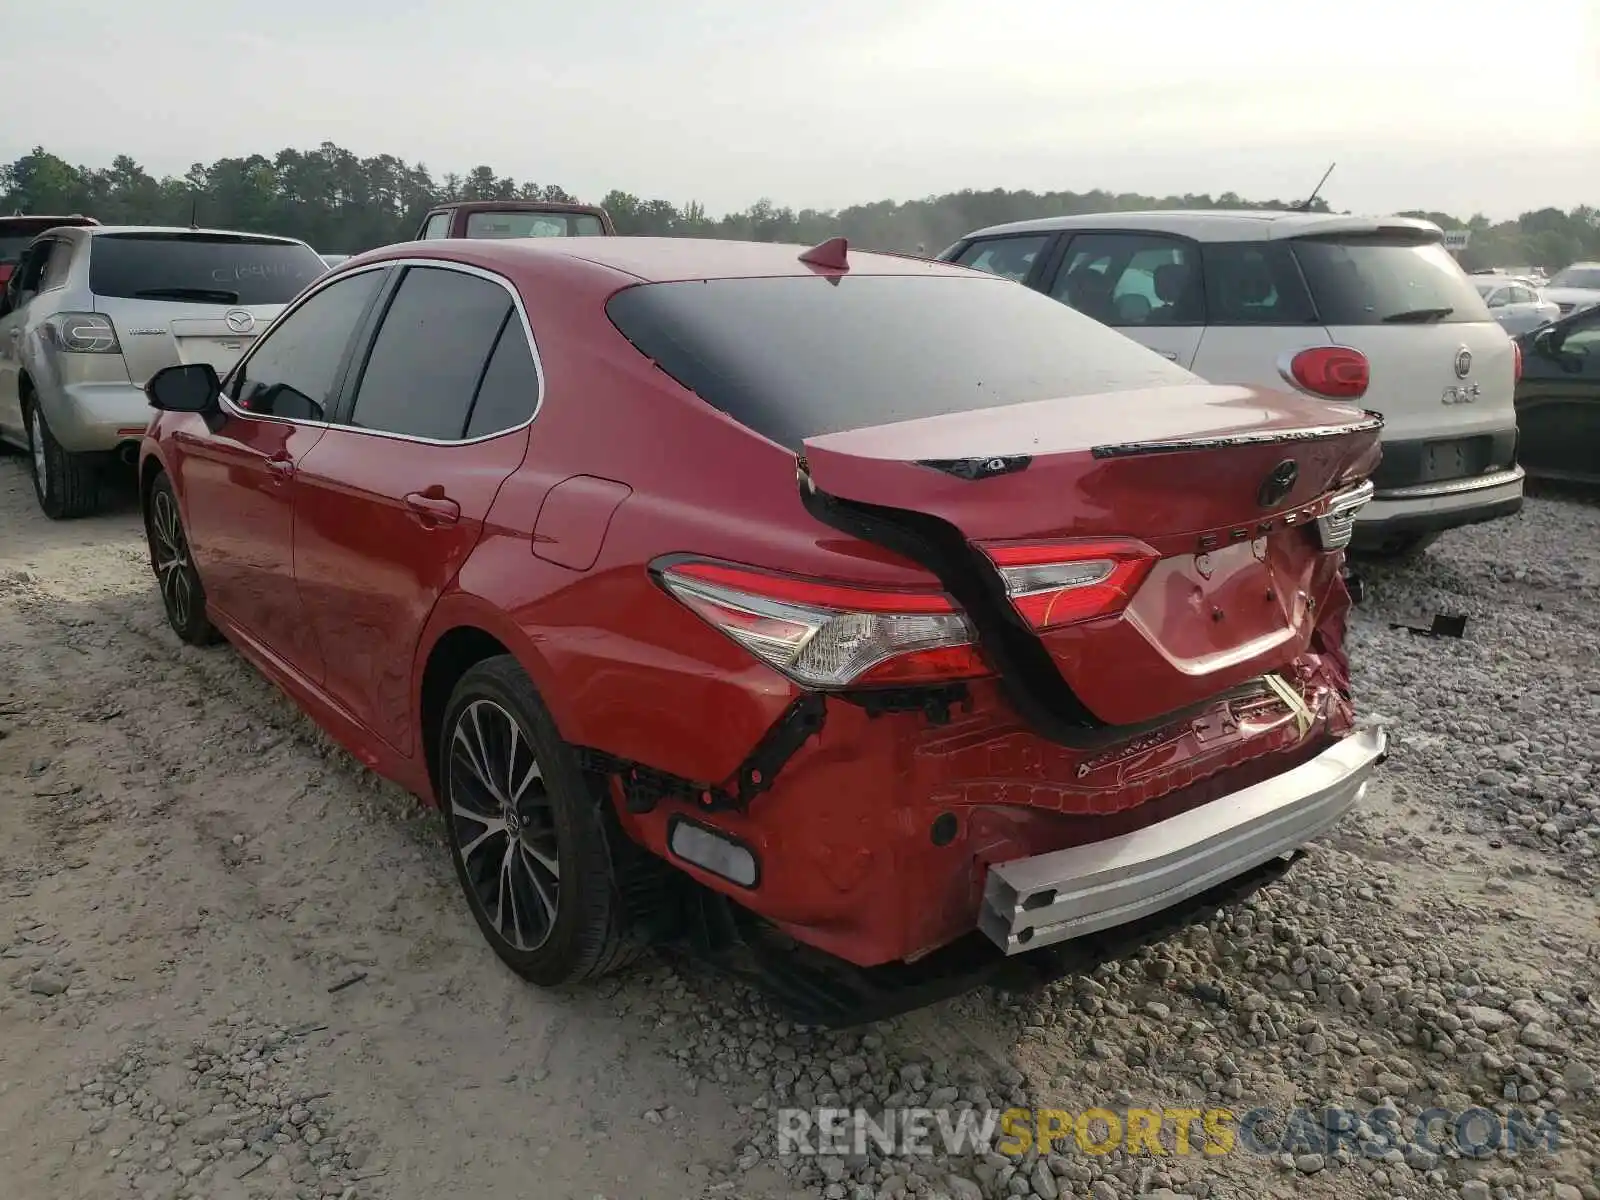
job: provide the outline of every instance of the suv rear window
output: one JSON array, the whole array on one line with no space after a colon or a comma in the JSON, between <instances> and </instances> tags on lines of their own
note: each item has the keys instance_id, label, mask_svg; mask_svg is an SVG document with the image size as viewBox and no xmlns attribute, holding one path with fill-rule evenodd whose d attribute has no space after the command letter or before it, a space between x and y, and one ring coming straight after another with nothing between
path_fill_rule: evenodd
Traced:
<instances>
[{"instance_id":1,"label":"suv rear window","mask_svg":"<svg viewBox=\"0 0 1600 1200\"><path fill-rule=\"evenodd\" d=\"M325 273L328 267L311 248L297 243L239 235L183 233L102 234L93 239L90 257L90 291L101 297L160 299L229 305L285 304L311 282Z\"/></svg>"},{"instance_id":2,"label":"suv rear window","mask_svg":"<svg viewBox=\"0 0 1600 1200\"><path fill-rule=\"evenodd\" d=\"M1581 267L1573 266L1559 271L1547 286L1553 287L1591 289L1600 289L1600 267Z\"/></svg>"},{"instance_id":3,"label":"suv rear window","mask_svg":"<svg viewBox=\"0 0 1600 1200\"><path fill-rule=\"evenodd\" d=\"M467 213L465 233L468 238L508 238L598 236L604 234L600 220L593 215L543 212L480 211Z\"/></svg>"},{"instance_id":4,"label":"suv rear window","mask_svg":"<svg viewBox=\"0 0 1600 1200\"><path fill-rule=\"evenodd\" d=\"M1384 324L1445 322L1450 323L1485 322L1491 319L1483 300L1461 268L1439 242L1402 239L1387 235L1344 236L1328 238L1303 238L1292 241L1293 252L1303 272L1322 322L1329 326L1360 326Z\"/></svg>"},{"instance_id":5,"label":"suv rear window","mask_svg":"<svg viewBox=\"0 0 1600 1200\"><path fill-rule=\"evenodd\" d=\"M1124 336L1033 290L999 278L934 276L852 276L729 279L640 285L622 290L607 303L608 316L626 338L680 383L751 430L791 450L822 434L950 413L1129 388L1199 382L1195 376Z\"/></svg>"}]
</instances>

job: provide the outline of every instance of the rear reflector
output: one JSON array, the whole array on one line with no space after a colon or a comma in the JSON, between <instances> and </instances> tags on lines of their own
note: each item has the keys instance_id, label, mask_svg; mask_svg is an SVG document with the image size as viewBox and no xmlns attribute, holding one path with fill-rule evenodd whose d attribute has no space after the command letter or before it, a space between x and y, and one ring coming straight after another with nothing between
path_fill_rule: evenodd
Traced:
<instances>
[{"instance_id":1,"label":"rear reflector","mask_svg":"<svg viewBox=\"0 0 1600 1200\"><path fill-rule=\"evenodd\" d=\"M687 559L660 566L656 574L667 591L718 630L799 685L810 689L833 690L858 686L905 685L975 677L991 673L977 651L967 621L947 596L940 592L883 590L791 577L715 562Z\"/></svg>"},{"instance_id":2,"label":"rear reflector","mask_svg":"<svg viewBox=\"0 0 1600 1200\"><path fill-rule=\"evenodd\" d=\"M1364 353L1349 347L1337 346L1320 346L1302 350L1280 366L1280 372L1287 380L1306 392L1326 398L1342 400L1358 399L1364 395L1370 385L1370 365Z\"/></svg>"},{"instance_id":3,"label":"rear reflector","mask_svg":"<svg viewBox=\"0 0 1600 1200\"><path fill-rule=\"evenodd\" d=\"M1523 374L1523 357L1521 344L1512 339L1514 382L1520 382Z\"/></svg>"},{"instance_id":4,"label":"rear reflector","mask_svg":"<svg viewBox=\"0 0 1600 1200\"><path fill-rule=\"evenodd\" d=\"M678 817L673 820L668 839L671 852L685 861L745 888L753 888L758 880L758 868L754 853L744 845L706 826Z\"/></svg>"},{"instance_id":5,"label":"rear reflector","mask_svg":"<svg viewBox=\"0 0 1600 1200\"><path fill-rule=\"evenodd\" d=\"M1119 612L1126 606L1159 556L1151 547L1130 539L1003 543L987 543L979 546L998 570L1014 608L1033 630L1043 631Z\"/></svg>"}]
</instances>

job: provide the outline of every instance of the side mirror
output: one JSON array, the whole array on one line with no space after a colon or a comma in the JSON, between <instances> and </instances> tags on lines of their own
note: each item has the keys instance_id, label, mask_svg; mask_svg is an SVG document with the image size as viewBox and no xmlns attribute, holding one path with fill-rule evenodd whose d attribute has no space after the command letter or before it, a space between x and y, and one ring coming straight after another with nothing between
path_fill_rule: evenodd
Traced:
<instances>
[{"instance_id":1,"label":"side mirror","mask_svg":"<svg viewBox=\"0 0 1600 1200\"><path fill-rule=\"evenodd\" d=\"M1546 325L1536 332L1533 340L1535 349L1545 355L1554 357L1559 351L1562 338L1558 336L1558 332L1554 327Z\"/></svg>"},{"instance_id":2,"label":"side mirror","mask_svg":"<svg viewBox=\"0 0 1600 1200\"><path fill-rule=\"evenodd\" d=\"M221 389L219 377L214 367L207 362L166 367L155 373L143 388L152 407L162 411L197 413L208 413L217 409Z\"/></svg>"}]
</instances>

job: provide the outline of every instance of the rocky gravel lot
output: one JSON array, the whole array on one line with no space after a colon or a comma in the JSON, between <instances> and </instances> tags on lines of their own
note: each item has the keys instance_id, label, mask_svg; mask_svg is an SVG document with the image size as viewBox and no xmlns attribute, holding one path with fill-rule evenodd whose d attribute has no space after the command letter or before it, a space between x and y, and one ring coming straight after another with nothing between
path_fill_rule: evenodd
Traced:
<instances>
[{"instance_id":1,"label":"rocky gravel lot","mask_svg":"<svg viewBox=\"0 0 1600 1200\"><path fill-rule=\"evenodd\" d=\"M460 901L431 815L357 767L231 652L182 649L163 624L131 504L84 523L52 524L37 514L21 459L0 457L0 1193L9 1199L376 1197L766 1198L1272 1196L1600 1199L1600 950L1600 504L1572 495L1535 498L1519 519L1448 536L1415 568L1373 570L1351 641L1363 705L1388 719L1394 752L1361 810L1278 885L1121 963L1026 994L980 993L843 1034L795 1028L743 989L696 967L651 960L597 987L545 994L512 979L481 944ZM1273 1152L1179 1153L1168 1125L1158 1154L1087 1154L1070 1140L1046 1154L778 1155L776 1109L798 1106L1068 1109L1395 1110L1394 1124L1356 1126L1334 1143L1290 1136ZM1555 1147L1465 1153L1448 1136L1416 1137L1418 1114L1479 1107L1558 1129ZM1391 622L1425 623L1438 610L1468 616L1464 639L1417 637ZM1294 1129L1277 1117L1260 1127L1267 1142Z\"/></svg>"}]
</instances>

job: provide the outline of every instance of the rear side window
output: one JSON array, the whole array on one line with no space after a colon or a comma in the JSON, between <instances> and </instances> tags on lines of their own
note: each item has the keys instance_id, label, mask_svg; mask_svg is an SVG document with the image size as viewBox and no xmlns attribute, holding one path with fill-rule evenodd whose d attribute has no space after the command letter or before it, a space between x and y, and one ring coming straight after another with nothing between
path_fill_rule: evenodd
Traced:
<instances>
[{"instance_id":1,"label":"rear side window","mask_svg":"<svg viewBox=\"0 0 1600 1200\"><path fill-rule=\"evenodd\" d=\"M1420 241L1384 235L1297 239L1290 244L1309 286L1320 318L1328 327L1410 323L1464 323L1490 320L1484 299L1448 252L1436 241Z\"/></svg>"},{"instance_id":2,"label":"rear side window","mask_svg":"<svg viewBox=\"0 0 1600 1200\"><path fill-rule=\"evenodd\" d=\"M1318 323L1306 286L1290 251L1282 242L1206 243L1201 250L1209 325L1297 325Z\"/></svg>"},{"instance_id":3,"label":"rear side window","mask_svg":"<svg viewBox=\"0 0 1600 1200\"><path fill-rule=\"evenodd\" d=\"M482 437L514 428L532 417L539 398L539 377L526 333L516 311L508 314L471 408L466 430L467 438Z\"/></svg>"},{"instance_id":4,"label":"rear side window","mask_svg":"<svg viewBox=\"0 0 1600 1200\"><path fill-rule=\"evenodd\" d=\"M953 260L960 265L998 275L1019 282L1027 277L1037 257L1048 241L1048 235L993 238L974 241Z\"/></svg>"},{"instance_id":5,"label":"rear side window","mask_svg":"<svg viewBox=\"0 0 1600 1200\"><path fill-rule=\"evenodd\" d=\"M1196 383L1196 377L1133 341L1026 287L980 276L847 276L736 279L638 285L617 293L606 305L610 318L623 335L674 379L749 429L796 452L807 438L843 430L1060 397L1087 396L1127 388Z\"/></svg>"},{"instance_id":6,"label":"rear side window","mask_svg":"<svg viewBox=\"0 0 1600 1200\"><path fill-rule=\"evenodd\" d=\"M463 438L475 395L502 328L514 308L507 289L480 276L443 268L408 267L380 325L362 374L349 421L354 427L435 440L458 440Z\"/></svg>"},{"instance_id":7,"label":"rear side window","mask_svg":"<svg viewBox=\"0 0 1600 1200\"><path fill-rule=\"evenodd\" d=\"M448 237L452 214L448 212L434 213L428 218L420 236L420 240L444 239Z\"/></svg>"},{"instance_id":8,"label":"rear side window","mask_svg":"<svg viewBox=\"0 0 1600 1200\"><path fill-rule=\"evenodd\" d=\"M64 240L54 239L50 243L49 257L40 284L40 291L46 291L65 286L73 259L73 246Z\"/></svg>"},{"instance_id":9,"label":"rear side window","mask_svg":"<svg viewBox=\"0 0 1600 1200\"><path fill-rule=\"evenodd\" d=\"M470 238L509 238L599 236L604 232L598 218L588 214L500 211L481 211L468 213L466 224L466 236Z\"/></svg>"},{"instance_id":10,"label":"rear side window","mask_svg":"<svg viewBox=\"0 0 1600 1200\"><path fill-rule=\"evenodd\" d=\"M385 273L374 269L346 277L318 291L276 325L230 379L228 390L238 407L253 413L299 420L325 421L353 334L365 314Z\"/></svg>"},{"instance_id":11,"label":"rear side window","mask_svg":"<svg viewBox=\"0 0 1600 1200\"><path fill-rule=\"evenodd\" d=\"M1051 296L1112 327L1203 325L1205 317L1198 251L1193 243L1160 235L1132 233L1128 234L1080 234L1071 240L1051 288Z\"/></svg>"},{"instance_id":12,"label":"rear side window","mask_svg":"<svg viewBox=\"0 0 1600 1200\"><path fill-rule=\"evenodd\" d=\"M304 245L240 235L179 233L104 234L93 239L89 264L90 291L101 297L160 299L228 305L284 304L327 271L319 255Z\"/></svg>"}]
</instances>

